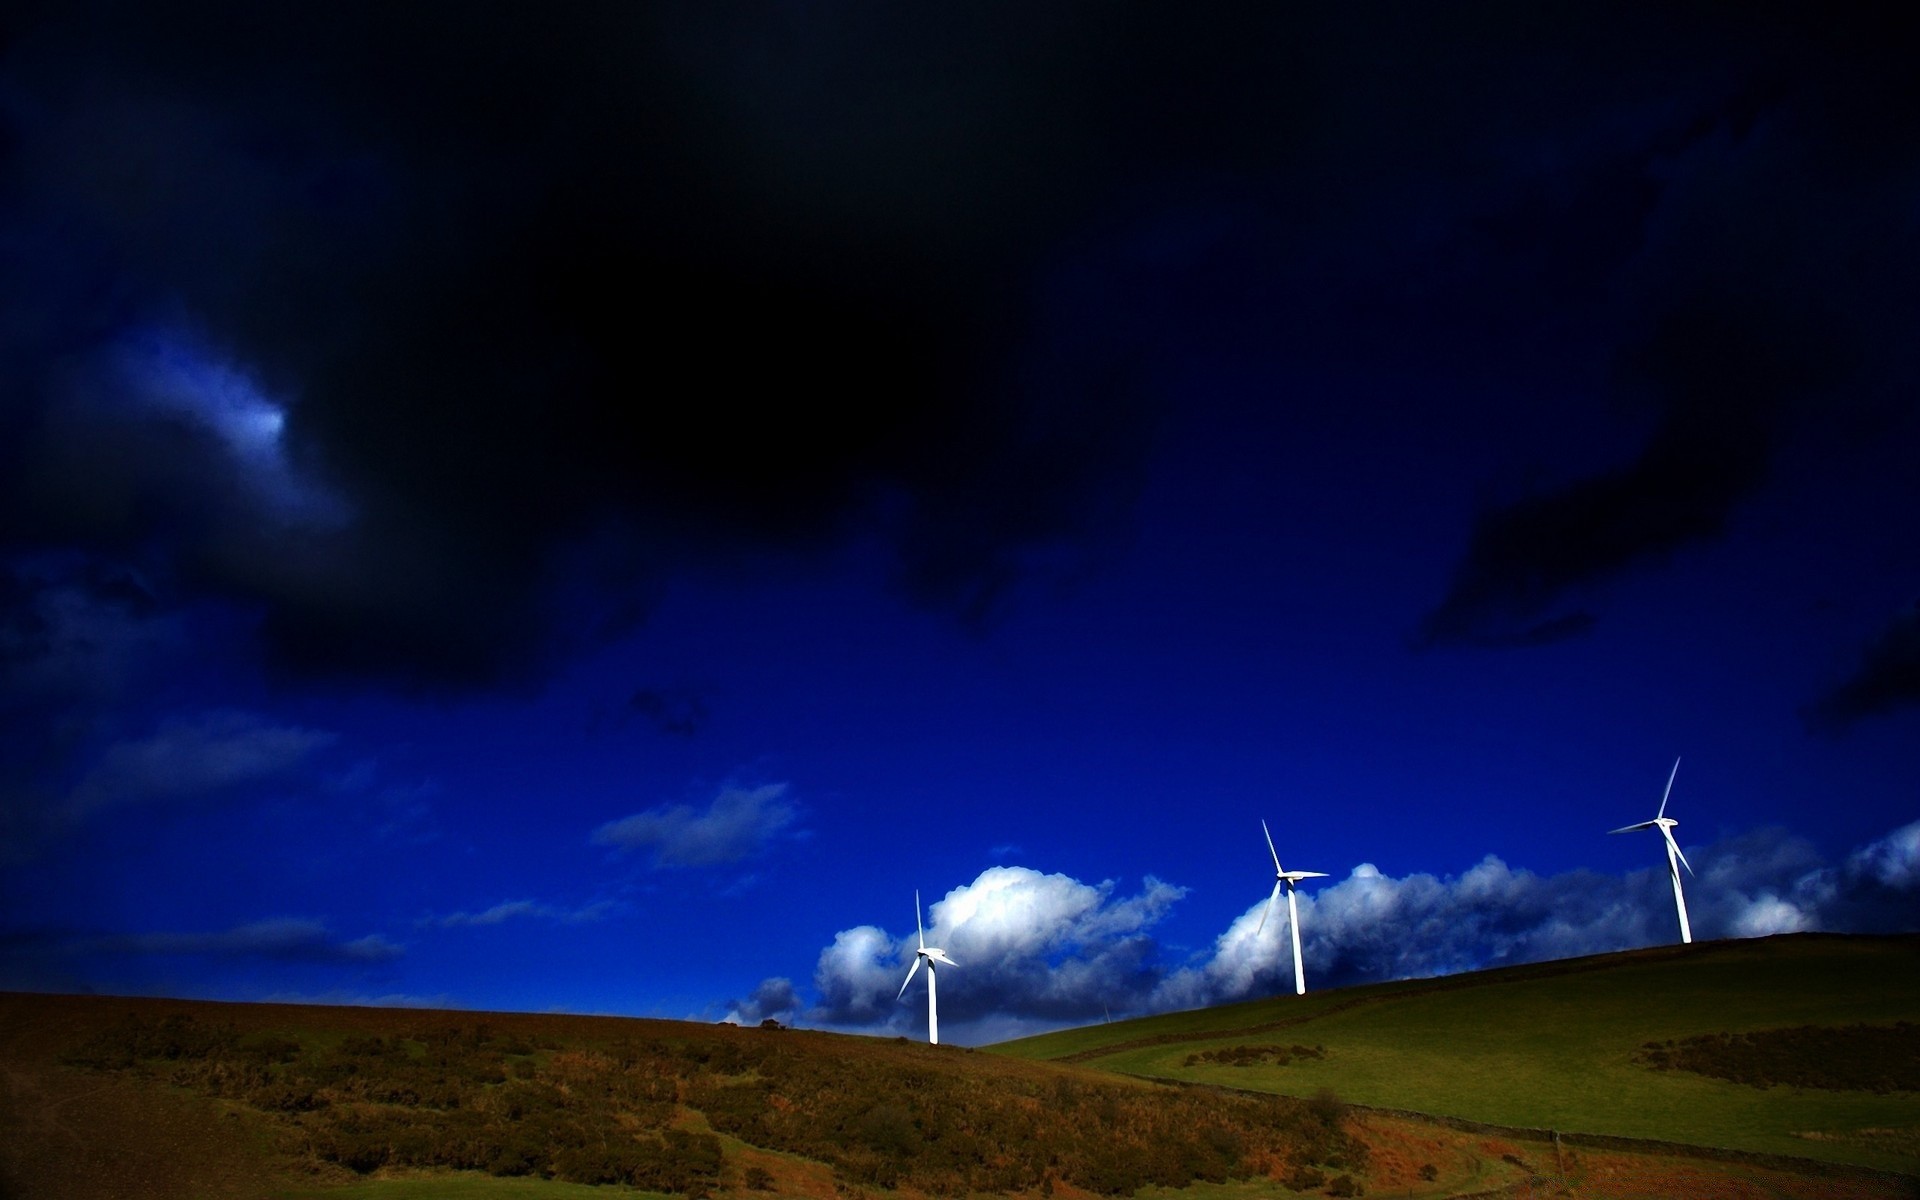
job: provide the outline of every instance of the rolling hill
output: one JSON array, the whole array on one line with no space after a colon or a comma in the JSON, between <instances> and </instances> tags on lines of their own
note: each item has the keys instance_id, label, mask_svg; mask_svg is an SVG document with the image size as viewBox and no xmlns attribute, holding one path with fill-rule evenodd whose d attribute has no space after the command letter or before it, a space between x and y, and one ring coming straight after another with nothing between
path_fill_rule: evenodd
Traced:
<instances>
[{"instance_id":1,"label":"rolling hill","mask_svg":"<svg viewBox=\"0 0 1920 1200\"><path fill-rule=\"evenodd\" d=\"M1906 1023L1920 1020L1920 936L1866 937L1803 934L1668 947L1315 993L1089 1027L994 1046L1008 1056L1079 1063L1141 1076L1303 1097L1329 1087L1351 1103L1503 1126L1629 1138L1855 1164L1911 1174L1920 1171L1920 1027Z\"/></svg>"},{"instance_id":2,"label":"rolling hill","mask_svg":"<svg viewBox=\"0 0 1920 1200\"><path fill-rule=\"evenodd\" d=\"M346 1200L446 1197L979 1195L1123 1195L1145 1188L1262 1186L1280 1178L1359 1190L1369 1181L1401 1182L1430 1159L1459 1179L1512 1178L1512 1167L1452 1148L1461 1138L1414 1128L1403 1136L1356 1128L1340 1105L1267 1096L1224 1096L1077 1067L1027 1062L956 1047L796 1030L614 1018L0 994L0 1194L9 1197L335 1197ZM1373 1145L1389 1138L1419 1160L1368 1168Z\"/></svg>"},{"instance_id":3,"label":"rolling hill","mask_svg":"<svg viewBox=\"0 0 1920 1200\"><path fill-rule=\"evenodd\" d=\"M260 1200L568 1200L621 1196L799 1197L1138 1196L1156 1200L1247 1200L1278 1195L1691 1197L1879 1200L1916 1195L1911 1039L1920 939L1785 939L1653 951L1312 995L1069 1031L982 1051L811 1031L597 1017L0 994L0 1198ZM1765 1088L1700 1073L1794 1073L1813 1060L1826 1076ZM1695 1038L1805 1026L1814 1031L1777 1039ZM1675 1146L1608 1141L1605 1134L1662 1138ZM1526 1132L1538 1126L1566 1131L1565 1145Z\"/></svg>"}]
</instances>

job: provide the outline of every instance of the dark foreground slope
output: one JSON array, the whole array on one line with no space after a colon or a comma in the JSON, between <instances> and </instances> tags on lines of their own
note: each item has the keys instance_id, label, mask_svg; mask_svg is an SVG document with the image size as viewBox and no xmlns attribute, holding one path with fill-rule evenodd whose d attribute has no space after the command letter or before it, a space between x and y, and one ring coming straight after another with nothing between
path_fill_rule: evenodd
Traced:
<instances>
[{"instance_id":1,"label":"dark foreground slope","mask_svg":"<svg viewBox=\"0 0 1920 1200\"><path fill-rule=\"evenodd\" d=\"M329 1184L439 1172L469 1195L498 1195L486 1179L603 1185L670 1194L831 1194L869 1189L938 1195L981 1193L1130 1193L1141 1186L1366 1176L1367 1143L1351 1134L1338 1107L1269 1096L1230 1097L947 1047L788 1030L601 1018L0 995L0 1175L9 1196L261 1197Z\"/></svg>"},{"instance_id":2,"label":"dark foreground slope","mask_svg":"<svg viewBox=\"0 0 1920 1200\"><path fill-rule=\"evenodd\" d=\"M1852 1163L1910 1173L1920 1171L1920 1025L1920 937L1787 936L1662 948L1269 1000L1067 1031L995 1047L1010 1056L1078 1062L1143 1076L1302 1096L1330 1087L1352 1102L1517 1127L1601 1134Z\"/></svg>"}]
</instances>

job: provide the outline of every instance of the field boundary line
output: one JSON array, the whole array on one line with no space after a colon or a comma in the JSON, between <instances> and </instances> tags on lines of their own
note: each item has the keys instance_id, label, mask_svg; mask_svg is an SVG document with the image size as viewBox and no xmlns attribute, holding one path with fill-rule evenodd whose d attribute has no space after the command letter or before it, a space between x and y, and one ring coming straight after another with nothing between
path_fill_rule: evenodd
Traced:
<instances>
[{"instance_id":1,"label":"field boundary line","mask_svg":"<svg viewBox=\"0 0 1920 1200\"><path fill-rule=\"evenodd\" d=\"M1552 1143L1557 1136L1560 1144L1594 1149L1689 1158L1757 1166L1803 1176L1850 1177L1889 1183L1913 1183L1920 1180L1920 1174L1863 1165L1772 1153L1607 1134L1503 1125L1447 1115L1340 1101L1351 1112L1414 1121L1464 1132L1503 1137L1519 1141ZM1275 1097L1280 1093L1134 1073L1125 1073L1161 1084L1236 1095Z\"/></svg>"}]
</instances>

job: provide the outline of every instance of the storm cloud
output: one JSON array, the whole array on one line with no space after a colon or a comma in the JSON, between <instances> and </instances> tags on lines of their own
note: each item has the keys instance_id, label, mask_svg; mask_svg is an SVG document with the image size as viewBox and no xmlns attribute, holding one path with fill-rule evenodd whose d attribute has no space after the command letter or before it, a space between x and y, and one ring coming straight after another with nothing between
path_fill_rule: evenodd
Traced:
<instances>
[{"instance_id":1,"label":"storm cloud","mask_svg":"<svg viewBox=\"0 0 1920 1200\"><path fill-rule=\"evenodd\" d=\"M260 11L205 1L42 10L10 36L0 146L0 218L19 259L1 286L0 549L62 543L165 572L178 591L259 605L261 649L286 677L358 677L442 691L537 679L561 658L643 621L668 581L690 570L794 562L859 532L880 539L904 597L979 624L1032 577L1070 578L1125 538L1165 399L1154 387L1165 350L1269 345L1400 359L1445 376L1480 373L1451 350L1458 322L1554 344L1528 317L1546 299L1573 305L1656 427L1633 462L1486 509L1423 641L1543 641L1580 631L1552 608L1569 594L1713 537L1766 476L1781 422L1843 370L1824 338L1837 319L1898 306L1902 155L1886 139L1915 99L1883 28L1811 9L1726 30L1677 15L1566 12L1558 21L1414 14L1392 24L1245 3L1178 17L1147 5L977 6L931 14L866 3L829 11L586 4L477 22L465 5ZM1053 310L1059 265L1076 261L1101 285L1097 311ZM1550 129L1580 160L1541 163L1529 147ZM1540 66L1573 46L1605 75ZM1702 55L1723 66L1713 77L1673 66ZM591 620L554 619L590 598ZM1823 191L1789 186L1819 167Z\"/></svg>"},{"instance_id":2,"label":"storm cloud","mask_svg":"<svg viewBox=\"0 0 1920 1200\"><path fill-rule=\"evenodd\" d=\"M1856 671L1804 712L1809 727L1826 732L1840 732L1861 720L1920 704L1920 604L1914 604L1897 614L1863 650Z\"/></svg>"},{"instance_id":3,"label":"storm cloud","mask_svg":"<svg viewBox=\"0 0 1920 1200\"><path fill-rule=\"evenodd\" d=\"M774 16L742 43L719 15L582 5L532 21L477 22L460 6L418 5L403 14L258 14L216 1L159 14L135 5L39 15L9 39L1 217L23 259L0 298L21 319L2 326L0 545L50 540L158 560L184 591L263 605L262 645L279 671L457 689L537 676L558 655L629 628L673 574L832 544L857 523L891 542L904 595L977 618L1032 566L1033 547L1075 544L1126 495L1144 447L1138 395L1066 381L1029 396L1009 376L994 306L1024 245L1062 220L1059 189L1079 189L1045 140L1002 136L1044 78L979 72L995 46L985 23L890 18L802 30ZM892 98L931 83L980 92L936 148L879 115ZM807 78L775 47L784 36L822 37L859 59L888 39L900 76ZM794 124L797 106L823 107L845 137L822 143ZM597 619L564 627L551 619L558 596L595 598ZM996 180L1025 175L1040 185L1010 210Z\"/></svg>"}]
</instances>

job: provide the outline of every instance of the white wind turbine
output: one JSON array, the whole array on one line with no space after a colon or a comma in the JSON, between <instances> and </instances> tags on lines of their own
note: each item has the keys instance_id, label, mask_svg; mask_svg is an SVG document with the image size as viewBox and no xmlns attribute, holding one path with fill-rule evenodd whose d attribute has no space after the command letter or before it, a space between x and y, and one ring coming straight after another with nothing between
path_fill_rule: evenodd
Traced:
<instances>
[{"instance_id":1,"label":"white wind turbine","mask_svg":"<svg viewBox=\"0 0 1920 1200\"><path fill-rule=\"evenodd\" d=\"M1691 875L1692 871L1670 830L1678 824L1676 819L1664 817L1664 813L1680 760L1677 756L1669 777L1658 812L1654 819L1610 831L1611 834L1633 832L1650 828L1659 828L1665 842L1671 880L1683 943L1691 943L1691 932L1681 884L1680 867L1684 865Z\"/></svg>"},{"instance_id":2,"label":"white wind turbine","mask_svg":"<svg viewBox=\"0 0 1920 1200\"><path fill-rule=\"evenodd\" d=\"M1304 994L1305 988L1298 915L1295 888L1296 883L1307 878L1327 877L1327 873L1307 871L1287 871L1282 868L1265 821L1261 821L1276 871L1276 883L1260 922L1256 929L1256 938L1262 930L1283 887L1286 893L1292 937L1292 946L1296 987L1296 994Z\"/></svg>"},{"instance_id":3,"label":"white wind turbine","mask_svg":"<svg viewBox=\"0 0 1920 1200\"><path fill-rule=\"evenodd\" d=\"M930 1044L938 1044L936 965L958 966L943 949L926 947L921 917L920 898L916 889L916 926L918 934L918 947L914 961L895 1000L902 998L907 986L924 961L928 971L929 1039Z\"/></svg>"}]
</instances>

